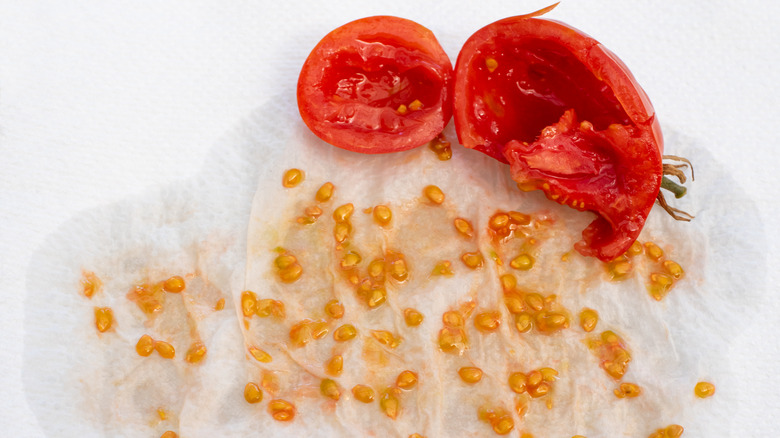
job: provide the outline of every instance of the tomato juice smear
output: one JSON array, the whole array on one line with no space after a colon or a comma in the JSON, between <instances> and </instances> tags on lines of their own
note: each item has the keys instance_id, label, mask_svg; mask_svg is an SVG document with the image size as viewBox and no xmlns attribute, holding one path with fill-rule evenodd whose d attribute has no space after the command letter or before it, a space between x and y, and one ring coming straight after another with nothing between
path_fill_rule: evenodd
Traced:
<instances>
[{"instance_id":1,"label":"tomato juice smear","mask_svg":"<svg viewBox=\"0 0 780 438\"><path fill-rule=\"evenodd\" d=\"M494 363L512 362L513 341L536 348L579 330L571 318L578 309L566 309L555 294L546 294L545 288L561 289L550 278L550 270L564 271L573 254L557 252L559 242L547 244L565 233L554 216L544 213L528 214L498 210L486 218L458 216L457 202L435 186L421 187L419 198L358 206L339 196L339 185L317 180L314 186L327 187L330 194L326 199L299 187L289 192L293 211L281 217L319 209L318 216L269 222L280 239L272 257L293 257L303 270L298 280L285 284L278 278L280 265L275 262L265 275L269 285L257 296L285 302L287 313L284 319L248 316L246 340L269 351L275 359L266 363L252 362L252 366L274 376L271 397L283 396L297 404L301 413L319 404L329 414L340 403L354 403L355 391L370 405L389 390L395 407L392 416L381 402L368 413L370 420L391 428L382 417L407 419L424 411L423 397L395 391L392 381L405 370L420 374L419 390L432 389L425 381L430 381L430 353L451 379L462 366L476 366L490 370ZM495 375L476 389L446 386L445 394L473 407L475 411L498 404L500 412L514 411L513 421L522 420L533 398L543 397L542 405L551 410L556 391L537 395L513 396L504 377ZM508 428L504 414L486 420L496 433ZM457 285L451 282L444 297L437 286L450 280L457 273ZM578 262L604 267L606 279L607 265L589 258ZM329 370L334 358L339 358L339 375ZM464 254L479 254L479 263L471 263ZM371 292L381 291L381 300L372 302ZM408 313L419 315L414 323L408 323ZM532 366L522 365L516 372L529 372ZM339 312L329 310L336 300ZM516 263L524 255L531 259ZM374 390L370 398L365 387ZM290 374L290 367L301 372Z\"/></svg>"},{"instance_id":2,"label":"tomato juice smear","mask_svg":"<svg viewBox=\"0 0 780 438\"><path fill-rule=\"evenodd\" d=\"M474 96L474 124L479 127L478 132L490 132L493 136L481 150L502 161L507 162L502 152L504 145L513 140L529 143L535 141L543 129L556 123L567 110L573 109L578 119L590 122L598 130L603 130L612 124L632 125L631 120L608 85L597 77L566 48L556 42L531 39L520 41L497 38L494 46L480 49L476 56L483 58L485 62L475 64L473 85L466 91Z\"/></svg>"},{"instance_id":3,"label":"tomato juice smear","mask_svg":"<svg viewBox=\"0 0 780 438\"><path fill-rule=\"evenodd\" d=\"M549 271L565 271L573 254L559 252L567 231L553 214L495 210L488 217L462 216L456 201L436 186L421 187L419 197L372 206L354 205L339 196L339 186L325 183L314 193L302 192L303 171L298 184L286 186L296 210L291 218L276 216L271 220L278 229L279 246L271 249L274 263L267 267L266 287L242 293L242 297L254 295L251 311L243 313L248 386L264 393L265 402L256 393L246 401L259 404L276 421L292 421L318 411L332 416L339 403L355 403L356 388L373 390L365 421L392 430L395 419L421 424L431 401L429 391L439 394L434 382L449 382L439 391L471 409L475 426L499 432L533 426L543 411L553 409L559 397L569 397L566 368L600 366L613 378L621 378L631 360L624 345L614 351L583 342L582 348L592 347L597 365L582 359L556 358L548 349L563 337L586 339L571 318L579 309L566 307L566 290ZM188 368L208 360L206 344L183 341L187 329L197 331L197 323L177 309L193 281L176 276L136 284L126 298L138 305L139 314L170 331L177 340L169 344L156 334L150 348L135 351L149 360L185 361ZM578 258L592 268L601 264L614 281L627 278L636 266L649 266L657 278L661 273L678 281L684 275L679 265L666 259L661 247L649 242L635 247L624 257L630 268ZM557 376L540 390L534 385L526 393L506 372L530 381L543 368ZM462 367L477 367L486 374L479 382L455 381ZM367 291L384 290L384 300L373 306L367 302L360 288L370 278ZM398 387L400 376L411 371L421 379L414 389ZM159 308L134 301L148 293L161 299ZM301 211L311 211L311 207L320 208L320 214L300 222L293 217ZM480 263L469 263L463 254L479 254ZM94 277L85 271L83 285L95 283ZM341 358L337 373L331 367L335 357ZM334 232L339 225L347 227L344 235ZM284 274L292 267L297 267L294 277ZM536 360L530 352L546 352ZM647 290L657 299L656 286ZM458 343L453 349L446 343L453 339ZM617 361L620 373L608 365Z\"/></svg>"}]
</instances>

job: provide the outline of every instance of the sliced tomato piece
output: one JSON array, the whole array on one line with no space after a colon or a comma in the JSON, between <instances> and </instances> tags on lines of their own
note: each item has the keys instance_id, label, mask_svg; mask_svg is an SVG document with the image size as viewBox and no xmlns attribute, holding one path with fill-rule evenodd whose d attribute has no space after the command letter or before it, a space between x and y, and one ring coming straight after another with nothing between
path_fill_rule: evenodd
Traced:
<instances>
[{"instance_id":1,"label":"sliced tomato piece","mask_svg":"<svg viewBox=\"0 0 780 438\"><path fill-rule=\"evenodd\" d=\"M452 93L453 71L451 62L431 31L410 20L388 16L376 16L353 21L332 31L317 44L305 62L299 77L297 92L299 111L306 125L320 138L337 147L364 153L386 153L410 149L427 143L440 133L452 115Z\"/></svg>"},{"instance_id":2,"label":"sliced tomato piece","mask_svg":"<svg viewBox=\"0 0 780 438\"><path fill-rule=\"evenodd\" d=\"M527 16L504 19L484 27L469 38L460 52L456 66L454 106L456 130L461 143L510 164L513 179L525 190L542 189L549 199L575 208L594 212L599 216L583 233L583 239L574 246L582 255L593 256L606 261L622 255L638 236L657 196L662 178L662 139L660 127L649 99L624 64L613 54L592 38L562 23Z\"/></svg>"}]
</instances>

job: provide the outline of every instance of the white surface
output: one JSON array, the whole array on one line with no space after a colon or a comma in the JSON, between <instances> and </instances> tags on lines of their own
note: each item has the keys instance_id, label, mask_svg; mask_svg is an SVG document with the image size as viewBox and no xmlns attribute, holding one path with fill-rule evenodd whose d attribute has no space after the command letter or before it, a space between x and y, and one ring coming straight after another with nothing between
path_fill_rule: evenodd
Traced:
<instances>
[{"instance_id":1,"label":"white surface","mask_svg":"<svg viewBox=\"0 0 780 438\"><path fill-rule=\"evenodd\" d=\"M0 328L3 334L0 356L0 421L7 436L44 436L27 404L21 377L24 324L24 300L30 257L61 224L86 210L101 207L199 174L217 141L271 97L287 92L292 100L299 67L314 44L329 30L352 19L381 13L407 17L427 26L440 38L454 62L461 43L476 29L504 16L531 11L547 4L537 1L488 4L466 1L440 3L396 2L381 7L361 2L305 2L305 6L268 3L191 2L186 8L173 2L5 2L0 5L0 158L0 249L0 281L4 298ZM626 61L651 98L664 127L709 148L723 166L731 169L745 196L757 203L768 239L748 244L766 249L768 256L767 298L755 306L754 324L734 327L730 351L745 387L744 398L733 403L733 419L751 436L771 436L777 421L772 415L780 409L776 369L780 346L774 331L780 328L780 299L776 298L778 251L776 189L779 181L775 148L780 93L776 84L780 55L774 48L780 38L772 20L780 11L760 2L689 2L665 6L639 1L571 1L559 6L550 17L573 24L599 40ZM740 209L739 199L723 199Z\"/></svg>"}]
</instances>

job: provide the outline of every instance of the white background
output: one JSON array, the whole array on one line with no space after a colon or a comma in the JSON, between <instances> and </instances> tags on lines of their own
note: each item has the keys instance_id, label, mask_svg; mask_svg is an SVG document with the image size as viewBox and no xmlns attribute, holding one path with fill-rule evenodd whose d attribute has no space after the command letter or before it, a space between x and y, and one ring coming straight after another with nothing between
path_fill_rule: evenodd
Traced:
<instances>
[{"instance_id":1,"label":"white background","mask_svg":"<svg viewBox=\"0 0 780 438\"><path fill-rule=\"evenodd\" d=\"M104 206L198 174L209 151L221 137L273 95L293 99L299 68L313 45L330 30L346 22L369 15L386 14L410 18L433 30L454 62L461 45L471 33L494 20L546 7L545 1L396 1L392 2L324 1L289 2L209 1L4 1L0 2L0 297L0 424L5 436L42 437L38 422L26 402L21 377L24 326L25 293L31 255L62 223L86 210ZM780 381L777 377L780 354L780 291L778 287L778 197L780 153L777 148L780 113L778 8L771 1L725 1L567 0L549 15L591 34L623 59L651 97L664 128L680 132L707 148L741 185L740 193L756 202L767 235L764 241L751 243L769 254L764 306L754 309L754 325L734 328L731 349L746 389L744 400L734 400L733 416L748 436L774 436L780 404Z\"/></svg>"}]
</instances>

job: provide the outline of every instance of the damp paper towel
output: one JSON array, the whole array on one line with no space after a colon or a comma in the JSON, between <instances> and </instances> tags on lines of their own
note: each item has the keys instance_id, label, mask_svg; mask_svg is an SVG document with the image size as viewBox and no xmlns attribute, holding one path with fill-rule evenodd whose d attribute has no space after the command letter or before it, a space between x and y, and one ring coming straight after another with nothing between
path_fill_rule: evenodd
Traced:
<instances>
[{"instance_id":1,"label":"damp paper towel","mask_svg":"<svg viewBox=\"0 0 780 438\"><path fill-rule=\"evenodd\" d=\"M662 302L649 297L645 283L659 265L643 255L635 258L633 271L623 282L608 281L604 263L578 255L571 247L594 216L550 203L539 192L519 193L503 164L458 145L451 127L444 132L453 143L453 159L441 162L428 147L388 155L372 156L346 152L323 143L306 129L290 99L274 99L274 106L259 109L216 146L214 155L199 179L73 218L36 253L28 273L24 381L29 403L49 436L105 436L152 437L171 429L184 437L240 436L291 437L397 436L458 437L494 435L489 422L479 419L479 410L505 411L514 423L513 437L525 431L537 437L644 437L672 423L686 427L685 436L722 436L730 429L729 399L739 393L727 347L730 330L746 319L747 311L738 302L757 291L760 252L744 244L762 233L751 207L727 210L715 197L736 197L734 184L705 150L676 132L666 132L667 148L697 164L696 181L682 207L697 216L692 223L675 222L659 208L654 209L639 241L656 243L686 271ZM511 272L522 290L554 298L569 318L568 327L548 336L535 329L521 334L507 309L499 276ZM386 279L386 302L373 310L360 300L339 262L348 250L360 254L359 274L365 278L369 262L395 252L404 256L409 272L407 280ZM598 365L603 359L587 345L607 329L619 335L632 356L623 379L617 382ZM188 287L180 294L163 293L162 311L148 318L127 295L134 286L159 282L175 275L184 276ZM523 212L535 219L528 235L497 246L486 233L489 217L498 210ZM513 371L526 373L545 367L558 371L549 394L539 399L513 393L506 380ZM438 342L444 311L462 310L468 346L461 354L441 352ZM285 318L243 317L241 294L249 289L259 298L284 302ZM379 400L404 369L415 372L419 382L411 390L389 391L398 401L397 419L387 418ZM327 334L300 347L292 346L289 334L295 323L324 320ZM176 358L140 357L134 346L143 334L173 344ZM333 236L333 208L353 203L350 238L340 249ZM273 259L283 251L295 255L304 272L297 282L280 283ZM296 407L293 421L275 421L269 411L270 400L287 400ZM475 314L499 311L500 328L483 334L474 327ZM103 334L95 329L94 307L111 307L115 325ZM599 324L590 335L579 328L578 313L585 307L599 311ZM81 282L85 271L94 272L104 285L91 299L83 296ZM366 211L379 204L391 207L391 226L381 228ZM305 170L305 181L295 188L282 187L282 174L290 167ZM191 365L184 359L189 346L198 340L208 348L204 361ZM446 200L438 207L425 202L421 190L432 183L441 188ZM522 272L507 265L522 250L535 257L534 268ZM640 397L618 399L613 392L621 382L636 383L642 390ZM464 366L480 367L484 374L479 384L465 384L457 375ZM718 387L716 396L703 400L693 396L697 381L711 381ZM350 389L361 383L376 391L373 403L357 402ZM249 405L243 395L248 381L265 389L262 402ZM324 363L335 354L343 356L343 371L338 377L326 376ZM337 402L320 394L320 382L327 377L335 381L341 395ZM336 342L332 334L342 324L353 324L358 335L348 342ZM474 237L463 238L452 225L456 216L472 221ZM460 259L465 252L479 252L485 259L481 269L469 269ZM314 194L325 181L335 184L333 199L317 204ZM318 205L323 213L313 225L297 223L307 207ZM425 315L421 326L408 327L402 314L410 307ZM329 318L323 306L337 298L345 308L341 319ZM451 261L452 275L432 275L436 262ZM248 353L251 346L271 354L271 362L260 362ZM378 341L383 330L394 336L395 349ZM739 238L732 233L733 224L742 224ZM224 310L214 308L224 298Z\"/></svg>"}]
</instances>

